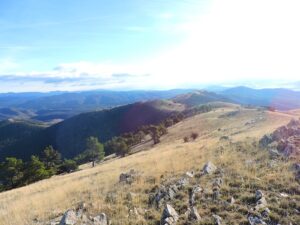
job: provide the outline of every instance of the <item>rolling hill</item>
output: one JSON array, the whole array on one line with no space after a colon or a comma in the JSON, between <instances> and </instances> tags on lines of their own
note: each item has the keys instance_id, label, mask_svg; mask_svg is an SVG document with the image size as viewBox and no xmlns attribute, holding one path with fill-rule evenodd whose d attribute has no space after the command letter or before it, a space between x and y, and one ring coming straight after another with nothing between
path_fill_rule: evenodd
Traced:
<instances>
[{"instance_id":1,"label":"rolling hill","mask_svg":"<svg viewBox=\"0 0 300 225\"><path fill-rule=\"evenodd\" d=\"M156 100L158 101L141 102L118 107L111 109L91 112L78 115L64 121L38 131L24 138L14 139L14 141L8 145L3 145L0 154L0 160L7 156L15 156L19 158L27 159L33 154L39 154L47 145L52 145L61 152L63 156L68 158L73 157L85 150L85 141L87 137L94 136L98 137L101 142L104 142L115 136L117 136L123 133L133 131L144 125L157 124L175 112L179 112L184 110L185 106L166 100ZM16 132L15 136L19 136Z\"/></svg>"},{"instance_id":2,"label":"rolling hill","mask_svg":"<svg viewBox=\"0 0 300 225\"><path fill-rule=\"evenodd\" d=\"M64 157L71 158L84 151L85 141L87 137L94 136L98 137L101 142L105 142L113 137L124 133L133 131L144 125L157 124L171 115L177 112L190 111L190 114L198 110L196 106L202 105L205 103L213 103L220 102L225 99L211 92L198 92L180 95L170 100L160 100L139 102L110 109L102 110L79 114L35 133L28 137L19 139L7 146L3 145L0 154L0 160L7 156L13 156L24 159L28 159L33 154L39 154L46 146L51 145L61 152Z\"/></svg>"},{"instance_id":3,"label":"rolling hill","mask_svg":"<svg viewBox=\"0 0 300 225\"><path fill-rule=\"evenodd\" d=\"M189 107L195 106L212 102L232 102L231 100L221 95L217 94L213 92L209 92L204 90L200 91L196 91L185 94L179 95L173 98L172 100L175 102L183 104Z\"/></svg>"}]
</instances>

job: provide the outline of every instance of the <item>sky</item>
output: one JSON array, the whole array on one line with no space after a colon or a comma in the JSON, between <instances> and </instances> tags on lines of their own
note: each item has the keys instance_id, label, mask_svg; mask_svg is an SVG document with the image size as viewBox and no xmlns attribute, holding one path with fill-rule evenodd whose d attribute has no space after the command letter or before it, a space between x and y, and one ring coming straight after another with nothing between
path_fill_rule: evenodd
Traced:
<instances>
[{"instance_id":1,"label":"sky","mask_svg":"<svg viewBox=\"0 0 300 225\"><path fill-rule=\"evenodd\" d=\"M246 85L254 87L284 87L300 89L300 28L300 1L296 0L146 0L21 0L2 0L0 4L0 92L13 92L104 89L121 90L146 89L197 88L207 85Z\"/></svg>"}]
</instances>

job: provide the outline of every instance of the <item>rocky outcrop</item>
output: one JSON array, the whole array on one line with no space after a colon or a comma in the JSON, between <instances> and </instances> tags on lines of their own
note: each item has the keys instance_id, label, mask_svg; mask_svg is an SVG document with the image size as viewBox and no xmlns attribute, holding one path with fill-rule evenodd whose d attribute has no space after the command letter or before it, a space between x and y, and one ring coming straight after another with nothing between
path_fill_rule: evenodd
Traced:
<instances>
[{"instance_id":1,"label":"rocky outcrop","mask_svg":"<svg viewBox=\"0 0 300 225\"><path fill-rule=\"evenodd\" d=\"M159 208L165 203L170 201L174 199L177 192L182 189L189 184L189 178L188 176L184 176L179 179L174 181L172 181L165 185L161 185L159 188L158 187L154 193L150 193L149 198L149 204L158 208Z\"/></svg>"},{"instance_id":2,"label":"rocky outcrop","mask_svg":"<svg viewBox=\"0 0 300 225\"><path fill-rule=\"evenodd\" d=\"M179 216L178 214L172 206L168 204L167 203L163 211L161 218L160 225L175 225L179 218Z\"/></svg>"},{"instance_id":3,"label":"rocky outcrop","mask_svg":"<svg viewBox=\"0 0 300 225\"><path fill-rule=\"evenodd\" d=\"M59 223L59 225L76 225L80 224L91 225L109 225L109 221L105 213L102 213L92 218L85 215L84 210L80 209L76 210L78 211L73 210L69 210L65 212ZM52 222L51 221L51 225L55 225L58 223Z\"/></svg>"},{"instance_id":4,"label":"rocky outcrop","mask_svg":"<svg viewBox=\"0 0 300 225\"><path fill-rule=\"evenodd\" d=\"M286 126L283 126L277 129L271 134L266 135L261 139L259 143L261 147L266 148L268 148L273 157L276 157L278 151L279 154L285 157L292 157L299 156L300 154L300 120L296 120L292 119Z\"/></svg>"}]
</instances>

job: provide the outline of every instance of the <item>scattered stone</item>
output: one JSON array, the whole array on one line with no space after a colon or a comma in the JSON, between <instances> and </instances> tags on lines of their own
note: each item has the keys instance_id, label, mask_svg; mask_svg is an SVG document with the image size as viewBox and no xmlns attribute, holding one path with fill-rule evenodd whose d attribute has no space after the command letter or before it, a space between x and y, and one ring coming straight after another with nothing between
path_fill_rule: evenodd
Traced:
<instances>
[{"instance_id":1,"label":"scattered stone","mask_svg":"<svg viewBox=\"0 0 300 225\"><path fill-rule=\"evenodd\" d=\"M189 184L189 178L185 177L181 178L176 182L176 187L179 189L181 189Z\"/></svg>"},{"instance_id":2,"label":"scattered stone","mask_svg":"<svg viewBox=\"0 0 300 225\"><path fill-rule=\"evenodd\" d=\"M267 225L266 222L263 221L262 218L256 215L249 215L248 217L248 221L250 225Z\"/></svg>"},{"instance_id":3,"label":"scattered stone","mask_svg":"<svg viewBox=\"0 0 300 225\"><path fill-rule=\"evenodd\" d=\"M190 178L193 178L194 176L194 171L188 172L190 171L186 172L186 174L185 175Z\"/></svg>"},{"instance_id":4,"label":"scattered stone","mask_svg":"<svg viewBox=\"0 0 300 225\"><path fill-rule=\"evenodd\" d=\"M200 221L201 219L201 218L196 207L195 206L188 209L188 220L193 221Z\"/></svg>"},{"instance_id":5,"label":"scattered stone","mask_svg":"<svg viewBox=\"0 0 300 225\"><path fill-rule=\"evenodd\" d=\"M231 206L232 205L236 202L235 201L234 197L231 197L230 202Z\"/></svg>"},{"instance_id":6,"label":"scattered stone","mask_svg":"<svg viewBox=\"0 0 300 225\"><path fill-rule=\"evenodd\" d=\"M262 217L267 218L269 217L270 212L269 208L265 208L261 213Z\"/></svg>"},{"instance_id":7,"label":"scattered stone","mask_svg":"<svg viewBox=\"0 0 300 225\"><path fill-rule=\"evenodd\" d=\"M162 215L160 223L160 225L175 225L177 221L179 218L179 216L175 210L171 205L167 204L164 209Z\"/></svg>"},{"instance_id":8,"label":"scattered stone","mask_svg":"<svg viewBox=\"0 0 300 225\"><path fill-rule=\"evenodd\" d=\"M93 225L107 225L109 224L108 221L107 217L105 213L101 213L101 214L93 218Z\"/></svg>"},{"instance_id":9,"label":"scattered stone","mask_svg":"<svg viewBox=\"0 0 300 225\"><path fill-rule=\"evenodd\" d=\"M284 193L280 193L280 196L286 198L288 197L288 194Z\"/></svg>"},{"instance_id":10,"label":"scattered stone","mask_svg":"<svg viewBox=\"0 0 300 225\"><path fill-rule=\"evenodd\" d=\"M257 190L255 194L256 201L257 201L264 197L264 195L262 191L261 190Z\"/></svg>"},{"instance_id":11,"label":"scattered stone","mask_svg":"<svg viewBox=\"0 0 300 225\"><path fill-rule=\"evenodd\" d=\"M195 204L195 198L197 194L203 191L203 189L198 185L194 187L189 189L189 203L190 207L193 207Z\"/></svg>"},{"instance_id":12,"label":"scattered stone","mask_svg":"<svg viewBox=\"0 0 300 225\"><path fill-rule=\"evenodd\" d=\"M70 210L66 211L61 220L59 224L60 225L73 225L77 223L78 219L75 211L73 210Z\"/></svg>"},{"instance_id":13,"label":"scattered stone","mask_svg":"<svg viewBox=\"0 0 300 225\"><path fill-rule=\"evenodd\" d=\"M220 189L223 182L223 179L221 178L216 178L213 182L212 188L213 194L213 196L212 197L214 201L218 200L220 195Z\"/></svg>"},{"instance_id":14,"label":"scattered stone","mask_svg":"<svg viewBox=\"0 0 300 225\"><path fill-rule=\"evenodd\" d=\"M202 170L203 173L206 174L210 174L214 173L217 169L217 167L211 162L207 162L204 166Z\"/></svg>"},{"instance_id":15,"label":"scattered stone","mask_svg":"<svg viewBox=\"0 0 300 225\"><path fill-rule=\"evenodd\" d=\"M219 216L215 214L213 214L214 222L215 225L221 225L222 223L222 218Z\"/></svg>"},{"instance_id":16,"label":"scattered stone","mask_svg":"<svg viewBox=\"0 0 300 225\"><path fill-rule=\"evenodd\" d=\"M265 209L267 206L267 202L262 191L261 190L257 190L255 195L256 201L256 205L254 209L256 211L260 211L258 210Z\"/></svg>"}]
</instances>

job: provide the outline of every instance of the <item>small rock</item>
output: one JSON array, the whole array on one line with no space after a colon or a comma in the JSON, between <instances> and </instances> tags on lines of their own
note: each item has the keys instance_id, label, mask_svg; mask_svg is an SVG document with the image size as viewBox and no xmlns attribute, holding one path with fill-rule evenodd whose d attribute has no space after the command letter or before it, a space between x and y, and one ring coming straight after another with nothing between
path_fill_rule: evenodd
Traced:
<instances>
[{"instance_id":1,"label":"small rock","mask_svg":"<svg viewBox=\"0 0 300 225\"><path fill-rule=\"evenodd\" d=\"M186 174L185 175L190 178L193 178L194 176L194 172L193 171L189 172L190 171L186 172Z\"/></svg>"},{"instance_id":2,"label":"small rock","mask_svg":"<svg viewBox=\"0 0 300 225\"><path fill-rule=\"evenodd\" d=\"M286 198L288 197L288 194L284 193L280 193L280 196Z\"/></svg>"},{"instance_id":3,"label":"small rock","mask_svg":"<svg viewBox=\"0 0 300 225\"><path fill-rule=\"evenodd\" d=\"M204 166L202 170L203 172L203 173L207 174L211 174L216 171L217 167L212 163L211 162L207 162Z\"/></svg>"},{"instance_id":4,"label":"small rock","mask_svg":"<svg viewBox=\"0 0 300 225\"><path fill-rule=\"evenodd\" d=\"M214 221L215 225L221 225L222 219L221 217L215 214L213 214Z\"/></svg>"},{"instance_id":5,"label":"small rock","mask_svg":"<svg viewBox=\"0 0 300 225\"><path fill-rule=\"evenodd\" d=\"M261 213L262 217L267 218L269 217L270 212L269 208L265 208Z\"/></svg>"},{"instance_id":6,"label":"small rock","mask_svg":"<svg viewBox=\"0 0 300 225\"><path fill-rule=\"evenodd\" d=\"M79 220L78 219L76 215L76 212L73 210L68 210L63 216L59 224L60 225L72 225L77 224L75 223Z\"/></svg>"},{"instance_id":7,"label":"small rock","mask_svg":"<svg viewBox=\"0 0 300 225\"><path fill-rule=\"evenodd\" d=\"M164 209L162 215L160 224L163 225L175 225L177 221L179 218L179 216L175 210L171 205L167 204Z\"/></svg>"},{"instance_id":8,"label":"small rock","mask_svg":"<svg viewBox=\"0 0 300 225\"><path fill-rule=\"evenodd\" d=\"M248 217L248 221L250 225L267 225L259 216L253 215L249 215Z\"/></svg>"},{"instance_id":9,"label":"small rock","mask_svg":"<svg viewBox=\"0 0 300 225\"><path fill-rule=\"evenodd\" d=\"M188 219L191 221L200 221L201 219L201 218L196 207L192 207L188 209Z\"/></svg>"},{"instance_id":10,"label":"small rock","mask_svg":"<svg viewBox=\"0 0 300 225\"><path fill-rule=\"evenodd\" d=\"M180 178L177 182L176 185L179 189L184 187L188 185L189 183L189 179L186 177L182 177L184 178Z\"/></svg>"},{"instance_id":11,"label":"small rock","mask_svg":"<svg viewBox=\"0 0 300 225\"><path fill-rule=\"evenodd\" d=\"M93 221L94 225L108 225L108 221L107 217L105 213L101 213L101 214L93 218Z\"/></svg>"},{"instance_id":12,"label":"small rock","mask_svg":"<svg viewBox=\"0 0 300 225\"><path fill-rule=\"evenodd\" d=\"M234 204L235 202L235 201L234 197L231 197L230 202L230 204Z\"/></svg>"},{"instance_id":13,"label":"small rock","mask_svg":"<svg viewBox=\"0 0 300 225\"><path fill-rule=\"evenodd\" d=\"M257 190L255 194L256 201L257 201L264 197L264 195L262 191L261 190Z\"/></svg>"}]
</instances>

